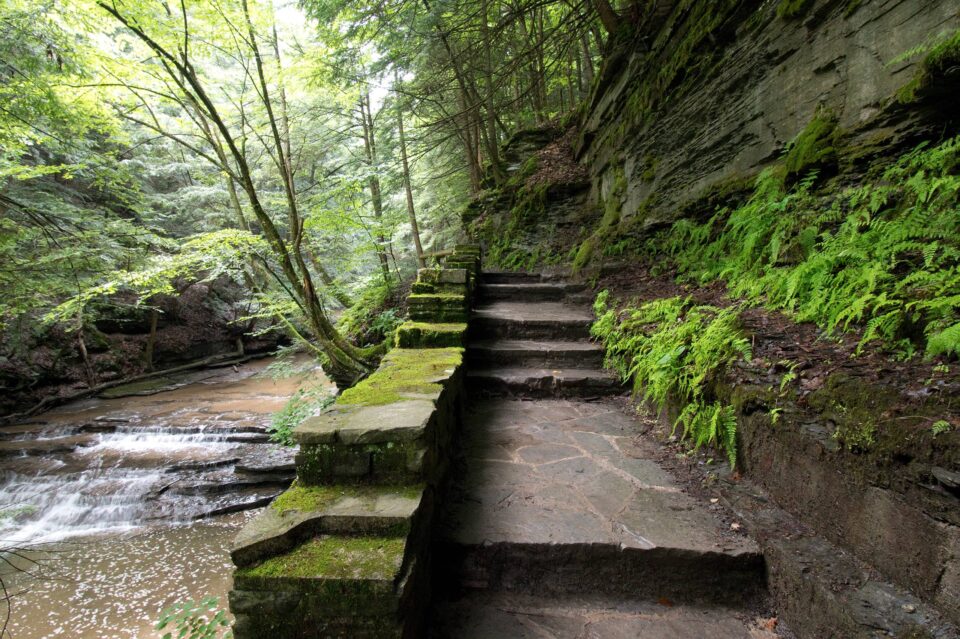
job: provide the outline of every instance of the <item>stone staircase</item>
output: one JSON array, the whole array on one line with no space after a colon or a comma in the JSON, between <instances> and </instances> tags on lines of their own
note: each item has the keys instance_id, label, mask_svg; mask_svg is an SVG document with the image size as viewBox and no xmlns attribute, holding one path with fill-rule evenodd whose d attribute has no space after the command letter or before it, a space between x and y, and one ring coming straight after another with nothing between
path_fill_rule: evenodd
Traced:
<instances>
[{"instance_id":1,"label":"stone staircase","mask_svg":"<svg viewBox=\"0 0 960 639\"><path fill-rule=\"evenodd\" d=\"M478 306L471 315L467 353L468 388L485 394L531 397L596 397L619 393L623 390L615 375L602 369L603 348L590 340L589 328L593 318L584 285L546 280L538 274L483 273L477 285Z\"/></svg>"},{"instance_id":2,"label":"stone staircase","mask_svg":"<svg viewBox=\"0 0 960 639\"><path fill-rule=\"evenodd\" d=\"M653 446L639 437L640 424L620 396L624 392L616 377L602 368L603 349L589 340L592 297L582 286L528 274L483 273L478 282L478 305L471 315L468 336L466 383L469 399L451 486L440 502L434 562L434 609L429 626L432 637L465 639L539 637L569 638L592 637L698 638L712 636L748 639L777 636L751 622L765 593L764 560L757 545L721 518L719 507L690 497L656 462Z\"/></svg>"}]
</instances>

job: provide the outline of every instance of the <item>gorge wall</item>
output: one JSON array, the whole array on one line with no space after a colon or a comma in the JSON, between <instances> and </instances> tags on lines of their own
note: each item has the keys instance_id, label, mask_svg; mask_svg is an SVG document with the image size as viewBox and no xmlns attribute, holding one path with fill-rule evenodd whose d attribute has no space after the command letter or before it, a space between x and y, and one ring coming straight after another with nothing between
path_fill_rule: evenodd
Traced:
<instances>
[{"instance_id":1,"label":"gorge wall","mask_svg":"<svg viewBox=\"0 0 960 639\"><path fill-rule=\"evenodd\" d=\"M922 143L938 144L960 130L959 4L954 0L842 0L743 2L693 2L653 3L649 16L610 53L581 120L573 154L589 175L578 223L584 228L567 255L575 269L606 286L604 263L624 264L622 249L610 250L629 240L642 259L644 241L681 219L707 221L721 205L745 200L762 170L772 168L789 187L816 169L821 174L813 194L827 210L844 187L880 184L879 175L902 154ZM957 518L960 478L956 431L938 441L928 425L942 418L952 424L954 408L934 387L933 376L909 389L889 354L871 364L848 364L854 351L839 353L827 372L802 379L796 396L785 397L776 367L758 371L767 318L743 325L754 344L754 361L712 383L711 395L736 408L740 470L767 489L771 497L819 535L856 556L885 578L938 607L954 623L960 622L960 529ZM799 592L815 578L789 565L803 552L772 544L766 547L772 591L783 590L783 612L800 636L861 636L863 619L856 619L871 580L861 576L822 591L845 599L844 612L824 623L811 618ZM851 428L870 433L870 442L862 447L844 445L844 431ZM699 296L700 290L678 288L674 294ZM958 388L952 371L943 388ZM540 234L556 220L536 224ZM940 371L956 366L953 361L939 364ZM637 283L630 294L646 295Z\"/></svg>"},{"instance_id":2,"label":"gorge wall","mask_svg":"<svg viewBox=\"0 0 960 639\"><path fill-rule=\"evenodd\" d=\"M589 107L576 147L578 158L590 168L593 200L605 205L611 198L617 201L621 226L642 229L671 222L686 213L710 214L712 207L697 204L720 188L741 185L783 154L785 148L819 112L834 116L849 152L840 155L841 170L856 171L880 154L939 137L957 124L956 97L960 74L950 69L910 105L896 94L914 79L925 49L960 28L960 8L954 0L902 0L787 2L724 2L681 2L642 25L638 39L609 58Z\"/></svg>"}]
</instances>

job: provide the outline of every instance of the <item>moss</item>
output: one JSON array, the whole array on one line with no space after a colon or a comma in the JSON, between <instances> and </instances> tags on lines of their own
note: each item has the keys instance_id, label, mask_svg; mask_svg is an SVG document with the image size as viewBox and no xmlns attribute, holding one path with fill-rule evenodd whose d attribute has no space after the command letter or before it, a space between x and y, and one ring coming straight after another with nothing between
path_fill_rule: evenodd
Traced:
<instances>
[{"instance_id":1,"label":"moss","mask_svg":"<svg viewBox=\"0 0 960 639\"><path fill-rule=\"evenodd\" d=\"M408 296L408 302L418 303L419 302L454 302L465 303L465 296L461 293L430 293L426 294L412 294Z\"/></svg>"},{"instance_id":2,"label":"moss","mask_svg":"<svg viewBox=\"0 0 960 639\"><path fill-rule=\"evenodd\" d=\"M597 239L592 236L585 240L577 251L572 264L573 272L578 273L585 266L589 263L596 249Z\"/></svg>"},{"instance_id":3,"label":"moss","mask_svg":"<svg viewBox=\"0 0 960 639\"><path fill-rule=\"evenodd\" d=\"M302 444L297 460L298 481L305 486L322 486L332 484L374 482L379 485L393 485L417 483L421 480L423 467L422 463L424 451L422 442L386 442L365 444Z\"/></svg>"},{"instance_id":4,"label":"moss","mask_svg":"<svg viewBox=\"0 0 960 639\"><path fill-rule=\"evenodd\" d=\"M437 348L435 349L394 349L384 358L379 369L369 377L353 387L343 392L336 403L359 405L381 405L400 401L406 395L432 395L443 389L436 380L446 377L462 363L463 348Z\"/></svg>"},{"instance_id":5,"label":"moss","mask_svg":"<svg viewBox=\"0 0 960 639\"><path fill-rule=\"evenodd\" d=\"M870 393L864 393L862 381L840 373L829 376L822 387L808 396L809 405L835 424L836 428L834 439L850 452L863 453L870 451L875 446L880 435L877 428L878 417L897 403L896 392L872 387Z\"/></svg>"},{"instance_id":6,"label":"moss","mask_svg":"<svg viewBox=\"0 0 960 639\"><path fill-rule=\"evenodd\" d=\"M448 347L464 347L464 338L467 327L467 323L432 323L409 321L397 328L395 342L397 348L425 348Z\"/></svg>"},{"instance_id":7,"label":"moss","mask_svg":"<svg viewBox=\"0 0 960 639\"><path fill-rule=\"evenodd\" d=\"M511 177L507 182L507 187L519 187L523 185L529 177L533 175L537 171L539 164L537 156L533 155L527 159Z\"/></svg>"},{"instance_id":8,"label":"moss","mask_svg":"<svg viewBox=\"0 0 960 639\"><path fill-rule=\"evenodd\" d=\"M844 11L844 18L848 18L854 14L858 10L862 3L862 0L848 0L847 4Z\"/></svg>"},{"instance_id":9,"label":"moss","mask_svg":"<svg viewBox=\"0 0 960 639\"><path fill-rule=\"evenodd\" d=\"M430 294L436 292L436 285L431 283L421 282L414 282L411 287L412 294Z\"/></svg>"},{"instance_id":10,"label":"moss","mask_svg":"<svg viewBox=\"0 0 960 639\"><path fill-rule=\"evenodd\" d=\"M644 158L640 167L641 171L641 179L647 182L651 182L656 178L657 170L659 163L659 159L654 156L648 154Z\"/></svg>"},{"instance_id":11,"label":"moss","mask_svg":"<svg viewBox=\"0 0 960 639\"><path fill-rule=\"evenodd\" d=\"M960 65L960 29L938 44L931 48L911 80L897 92L896 99L903 104L908 104L916 101L922 92L934 85L948 74L949 70Z\"/></svg>"},{"instance_id":12,"label":"moss","mask_svg":"<svg viewBox=\"0 0 960 639\"><path fill-rule=\"evenodd\" d=\"M793 19L801 17L809 10L814 3L813 0L782 0L777 8L777 15L784 19Z\"/></svg>"},{"instance_id":13,"label":"moss","mask_svg":"<svg viewBox=\"0 0 960 639\"><path fill-rule=\"evenodd\" d=\"M393 495L409 499L418 499L424 489L421 485L405 486L333 485L311 486L302 486L295 483L286 491L280 495L271 503L271 507L278 513L283 514L290 511L313 512L323 510L337 501L346 498L359 499L370 505L380 496Z\"/></svg>"},{"instance_id":14,"label":"moss","mask_svg":"<svg viewBox=\"0 0 960 639\"><path fill-rule=\"evenodd\" d=\"M467 321L467 299L463 293L437 292L429 294L410 294L407 299L409 314L411 319L419 321L445 322L446 323Z\"/></svg>"},{"instance_id":15,"label":"moss","mask_svg":"<svg viewBox=\"0 0 960 639\"><path fill-rule=\"evenodd\" d=\"M393 578L401 566L406 542L406 537L355 536L319 536L301 545L288 553L271 558L254 567L241 569L236 572L241 577L360 579L384 580Z\"/></svg>"},{"instance_id":16,"label":"moss","mask_svg":"<svg viewBox=\"0 0 960 639\"><path fill-rule=\"evenodd\" d=\"M741 3L734 0L718 0L714 2L688 3L686 11L674 11L670 18L671 22L664 27L650 49L655 52L669 51L669 56L659 56L655 53L648 66L651 70L631 93L626 102L621 117L621 126L613 139L627 137L632 126L649 121L657 103L675 97L671 90L676 83L687 82L687 86L693 86L692 80L698 77L702 71L709 70L722 49L719 45L724 35L720 33L721 26L728 22L729 15L738 9Z\"/></svg>"},{"instance_id":17,"label":"moss","mask_svg":"<svg viewBox=\"0 0 960 639\"><path fill-rule=\"evenodd\" d=\"M628 183L623 169L618 167L614 170L611 189L609 194L605 199L604 213L597 228L581 245L572 264L573 273L577 274L591 261L599 248L603 248L610 239L615 235L622 218L621 213L621 204L622 198L627 188Z\"/></svg>"},{"instance_id":18,"label":"moss","mask_svg":"<svg viewBox=\"0 0 960 639\"><path fill-rule=\"evenodd\" d=\"M836 163L837 157L836 146L840 135L835 114L821 109L806 127L789 145L784 160L784 164L788 178L802 177L812 169Z\"/></svg>"}]
</instances>

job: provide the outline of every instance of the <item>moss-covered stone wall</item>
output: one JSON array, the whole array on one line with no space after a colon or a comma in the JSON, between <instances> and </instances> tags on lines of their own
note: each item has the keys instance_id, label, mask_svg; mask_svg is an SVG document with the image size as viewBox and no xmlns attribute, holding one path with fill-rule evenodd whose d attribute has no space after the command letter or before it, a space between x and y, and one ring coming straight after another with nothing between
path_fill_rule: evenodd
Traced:
<instances>
[{"instance_id":1,"label":"moss-covered stone wall","mask_svg":"<svg viewBox=\"0 0 960 639\"><path fill-rule=\"evenodd\" d=\"M299 447L296 482L242 530L231 553L236 570L229 604L235 616L234 635L237 639L287 639L347 637L359 639L424 637L424 614L430 600L430 543L435 496L446 473L461 419L463 342L473 281L479 269L479 247L458 245L442 269L421 269L411 299L425 302L409 305L414 319L398 328L394 348L372 375L341 395L330 409L301 423L293 432Z\"/></svg>"},{"instance_id":2,"label":"moss-covered stone wall","mask_svg":"<svg viewBox=\"0 0 960 639\"><path fill-rule=\"evenodd\" d=\"M957 124L957 109L942 108L960 88L956 74L946 73L956 55L960 16L951 0L863 2L832 0L721 2L693 0L679 3L660 19L636 26L637 33L606 60L577 141L577 156L590 167L593 201L599 204L591 241L585 242L577 261L581 266L609 240L612 219L616 216L618 228L639 231L668 224L690 212L690 205L709 196L720 185L744 181L783 156L793 140L788 170L796 173L841 151L832 145L838 132L844 133L847 159L856 164L872 154L912 146L925 137L938 137Z\"/></svg>"}]
</instances>

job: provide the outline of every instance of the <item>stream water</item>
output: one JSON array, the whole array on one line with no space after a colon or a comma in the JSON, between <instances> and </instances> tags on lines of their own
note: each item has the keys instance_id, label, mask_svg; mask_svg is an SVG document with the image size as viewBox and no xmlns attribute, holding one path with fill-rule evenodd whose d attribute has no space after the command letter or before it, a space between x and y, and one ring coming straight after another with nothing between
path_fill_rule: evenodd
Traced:
<instances>
[{"instance_id":1,"label":"stream water","mask_svg":"<svg viewBox=\"0 0 960 639\"><path fill-rule=\"evenodd\" d=\"M302 384L332 387L307 361L298 361L299 373L276 381L263 373L269 362L263 360L239 366L207 370L116 389L105 396L68 404L31 421L0 430L0 548L0 578L12 596L7 631L15 639L62 637L89 639L160 637L152 628L161 610L174 602L217 596L225 609L231 570L228 550L234 536L250 515L288 485L294 475L293 451L268 443L266 429L272 416Z\"/></svg>"}]
</instances>

